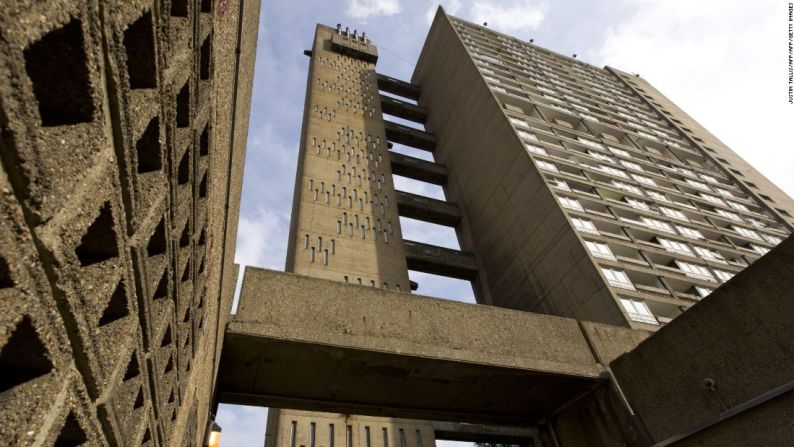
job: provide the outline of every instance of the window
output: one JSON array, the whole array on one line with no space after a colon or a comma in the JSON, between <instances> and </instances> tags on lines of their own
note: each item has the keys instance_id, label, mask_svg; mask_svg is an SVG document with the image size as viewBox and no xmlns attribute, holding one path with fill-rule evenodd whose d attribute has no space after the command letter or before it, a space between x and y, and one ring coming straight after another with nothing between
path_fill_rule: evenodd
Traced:
<instances>
[{"instance_id":1,"label":"window","mask_svg":"<svg viewBox=\"0 0 794 447\"><path fill-rule=\"evenodd\" d=\"M658 241L666 250L682 254L689 256L694 256L692 251L687 244L682 242L661 238L657 238Z\"/></svg>"},{"instance_id":2,"label":"window","mask_svg":"<svg viewBox=\"0 0 794 447\"><path fill-rule=\"evenodd\" d=\"M761 255L763 255L769 252L770 251L768 248L751 244L748 244L748 248L755 251L756 252Z\"/></svg>"},{"instance_id":3,"label":"window","mask_svg":"<svg viewBox=\"0 0 794 447\"><path fill-rule=\"evenodd\" d=\"M700 298L703 298L709 295L712 291L711 289L704 287L698 286L694 286L694 289Z\"/></svg>"},{"instance_id":4,"label":"window","mask_svg":"<svg viewBox=\"0 0 794 447\"><path fill-rule=\"evenodd\" d=\"M626 157L627 158L631 158L631 156L629 152L622 149L620 149L612 147L608 147L608 150L614 154L618 156Z\"/></svg>"},{"instance_id":5,"label":"window","mask_svg":"<svg viewBox=\"0 0 794 447\"><path fill-rule=\"evenodd\" d=\"M671 225L665 222L645 217L641 217L642 222L646 225L652 228L662 231L670 233L675 233Z\"/></svg>"},{"instance_id":6,"label":"window","mask_svg":"<svg viewBox=\"0 0 794 447\"><path fill-rule=\"evenodd\" d=\"M706 260L716 262L723 263L727 263L723 256L719 253L703 247L699 247L695 246L694 249L697 254L702 258Z\"/></svg>"},{"instance_id":7,"label":"window","mask_svg":"<svg viewBox=\"0 0 794 447\"><path fill-rule=\"evenodd\" d=\"M681 270L688 276L701 279L714 282L714 278L706 267L677 260L675 260L675 263L678 267Z\"/></svg>"},{"instance_id":8,"label":"window","mask_svg":"<svg viewBox=\"0 0 794 447\"><path fill-rule=\"evenodd\" d=\"M731 225L731 228L736 232L745 237L758 240L762 240L760 236L756 231L749 229L741 227L735 225Z\"/></svg>"},{"instance_id":9,"label":"window","mask_svg":"<svg viewBox=\"0 0 794 447\"><path fill-rule=\"evenodd\" d=\"M512 117L510 117L509 120L512 124L525 127L528 128L530 127L527 121L520 119Z\"/></svg>"},{"instance_id":10,"label":"window","mask_svg":"<svg viewBox=\"0 0 794 447\"><path fill-rule=\"evenodd\" d=\"M614 255L609 248L607 244L590 241L585 241L585 243L590 252L593 256L614 261L616 259Z\"/></svg>"},{"instance_id":11,"label":"window","mask_svg":"<svg viewBox=\"0 0 794 447\"><path fill-rule=\"evenodd\" d=\"M585 219L574 217L571 220L575 227L581 232L589 233L598 235L599 233L592 221Z\"/></svg>"},{"instance_id":12,"label":"window","mask_svg":"<svg viewBox=\"0 0 794 447\"><path fill-rule=\"evenodd\" d=\"M627 203L634 208L646 211L650 211L650 207L649 206L646 202L634 199L627 197L624 198Z\"/></svg>"},{"instance_id":13,"label":"window","mask_svg":"<svg viewBox=\"0 0 794 447\"><path fill-rule=\"evenodd\" d=\"M525 131L519 130L517 132L520 137L527 140L531 141L538 142L538 138L533 134Z\"/></svg>"},{"instance_id":14,"label":"window","mask_svg":"<svg viewBox=\"0 0 794 447\"><path fill-rule=\"evenodd\" d=\"M527 151L538 155L548 156L548 155L547 151L543 148L538 146L526 143L525 146Z\"/></svg>"},{"instance_id":15,"label":"window","mask_svg":"<svg viewBox=\"0 0 794 447\"><path fill-rule=\"evenodd\" d=\"M689 219L681 212L677 210L661 206L659 208L662 213L663 214L669 217L681 220L688 221Z\"/></svg>"},{"instance_id":16,"label":"window","mask_svg":"<svg viewBox=\"0 0 794 447\"><path fill-rule=\"evenodd\" d=\"M559 179L553 179L552 182L553 186L560 189L571 192L571 189L569 185L568 185L566 181Z\"/></svg>"},{"instance_id":17,"label":"window","mask_svg":"<svg viewBox=\"0 0 794 447\"><path fill-rule=\"evenodd\" d=\"M505 88L496 86L492 86L492 88L494 91L506 94L507 92L507 90Z\"/></svg>"},{"instance_id":18,"label":"window","mask_svg":"<svg viewBox=\"0 0 794 447\"><path fill-rule=\"evenodd\" d=\"M735 197L730 191L724 189L718 188L714 188L716 192L724 197L730 197L728 198Z\"/></svg>"},{"instance_id":19,"label":"window","mask_svg":"<svg viewBox=\"0 0 794 447\"><path fill-rule=\"evenodd\" d=\"M718 197L709 195L709 194L700 193L697 195L703 199L711 203L717 205L724 206L726 205L724 201Z\"/></svg>"},{"instance_id":20,"label":"window","mask_svg":"<svg viewBox=\"0 0 794 447\"><path fill-rule=\"evenodd\" d=\"M632 178L638 182L646 185L653 186L657 186L656 182L652 179L647 177L634 174L631 174Z\"/></svg>"},{"instance_id":21,"label":"window","mask_svg":"<svg viewBox=\"0 0 794 447\"><path fill-rule=\"evenodd\" d=\"M711 191L710 190L707 185L701 182L696 181L689 179L685 179L686 183L695 188L707 191Z\"/></svg>"},{"instance_id":22,"label":"window","mask_svg":"<svg viewBox=\"0 0 794 447\"><path fill-rule=\"evenodd\" d=\"M565 197L559 197L559 200L562 205L567 208L579 211L584 211L583 207L582 206L577 200Z\"/></svg>"},{"instance_id":23,"label":"window","mask_svg":"<svg viewBox=\"0 0 794 447\"><path fill-rule=\"evenodd\" d=\"M498 79L488 76L484 76L485 79L493 84L499 84L501 83Z\"/></svg>"},{"instance_id":24,"label":"window","mask_svg":"<svg viewBox=\"0 0 794 447\"><path fill-rule=\"evenodd\" d=\"M724 283L731 279L734 275L734 274L725 271L714 269L714 273L720 281Z\"/></svg>"},{"instance_id":25,"label":"window","mask_svg":"<svg viewBox=\"0 0 794 447\"><path fill-rule=\"evenodd\" d=\"M608 156L592 150L588 150L587 153L591 156L599 160L614 163L614 160L610 157Z\"/></svg>"},{"instance_id":26,"label":"window","mask_svg":"<svg viewBox=\"0 0 794 447\"><path fill-rule=\"evenodd\" d=\"M702 233L698 230L686 227L676 225L676 227L683 236L688 237L694 239L705 239Z\"/></svg>"},{"instance_id":27,"label":"window","mask_svg":"<svg viewBox=\"0 0 794 447\"><path fill-rule=\"evenodd\" d=\"M729 201L726 201L728 205L736 210L738 210L744 212L750 212L749 208L742 204Z\"/></svg>"},{"instance_id":28,"label":"window","mask_svg":"<svg viewBox=\"0 0 794 447\"><path fill-rule=\"evenodd\" d=\"M648 307L644 302L622 298L619 300L630 318L635 321L651 324L658 324L658 322L650 311Z\"/></svg>"},{"instance_id":29,"label":"window","mask_svg":"<svg viewBox=\"0 0 794 447\"><path fill-rule=\"evenodd\" d=\"M604 146L597 142L581 137L577 137L578 141L583 144L587 146L600 149L604 149Z\"/></svg>"},{"instance_id":30,"label":"window","mask_svg":"<svg viewBox=\"0 0 794 447\"><path fill-rule=\"evenodd\" d=\"M539 168L549 171L557 173L559 172L557 166L553 163L541 160L536 160L536 162Z\"/></svg>"},{"instance_id":31,"label":"window","mask_svg":"<svg viewBox=\"0 0 794 447\"><path fill-rule=\"evenodd\" d=\"M599 169L602 171L612 175L618 176L624 178L628 178L628 176L624 171L608 166L603 165L599 165Z\"/></svg>"},{"instance_id":32,"label":"window","mask_svg":"<svg viewBox=\"0 0 794 447\"><path fill-rule=\"evenodd\" d=\"M766 239L769 243L773 245L777 245L781 243L782 239L778 237L770 235L764 234L763 235L764 239Z\"/></svg>"},{"instance_id":33,"label":"window","mask_svg":"<svg viewBox=\"0 0 794 447\"><path fill-rule=\"evenodd\" d=\"M666 202L670 202L670 198L669 200L664 194L654 191L650 190L646 190L647 195L657 200L663 201Z\"/></svg>"},{"instance_id":34,"label":"window","mask_svg":"<svg viewBox=\"0 0 794 447\"><path fill-rule=\"evenodd\" d=\"M724 210L723 209L715 208L715 212L720 215L724 217L734 221L741 222L742 220L739 215L735 214L735 213Z\"/></svg>"},{"instance_id":35,"label":"window","mask_svg":"<svg viewBox=\"0 0 794 447\"><path fill-rule=\"evenodd\" d=\"M635 170L638 171L644 171L644 170L639 164L632 162L624 160L620 160L620 164L629 169Z\"/></svg>"},{"instance_id":36,"label":"window","mask_svg":"<svg viewBox=\"0 0 794 447\"><path fill-rule=\"evenodd\" d=\"M607 279L610 285L617 287L633 290L635 290L633 284L624 271L620 270L617 270L605 267L600 267L603 273Z\"/></svg>"}]
</instances>

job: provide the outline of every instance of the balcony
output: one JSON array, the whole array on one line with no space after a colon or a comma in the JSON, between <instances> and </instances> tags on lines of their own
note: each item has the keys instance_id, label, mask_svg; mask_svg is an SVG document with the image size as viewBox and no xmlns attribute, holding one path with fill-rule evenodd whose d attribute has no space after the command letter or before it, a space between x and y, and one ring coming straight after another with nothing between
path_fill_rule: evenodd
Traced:
<instances>
[{"instance_id":1,"label":"balcony","mask_svg":"<svg viewBox=\"0 0 794 447\"><path fill-rule=\"evenodd\" d=\"M398 208L398 212L401 217L406 217L446 226L454 227L460 223L461 215L459 208L456 204L409 193L401 191L396 191L396 196Z\"/></svg>"},{"instance_id":2,"label":"balcony","mask_svg":"<svg viewBox=\"0 0 794 447\"><path fill-rule=\"evenodd\" d=\"M381 102L381 106L383 113L419 123L424 124L429 116L426 108L401 100L387 96L381 95L380 98Z\"/></svg>"},{"instance_id":3,"label":"balcony","mask_svg":"<svg viewBox=\"0 0 794 447\"><path fill-rule=\"evenodd\" d=\"M440 164L428 161L394 152L390 152L389 155L393 174L438 185L445 185L447 178L447 170L445 166Z\"/></svg>"},{"instance_id":4,"label":"balcony","mask_svg":"<svg viewBox=\"0 0 794 447\"><path fill-rule=\"evenodd\" d=\"M472 280L476 278L478 270L474 256L470 253L407 240L403 240L403 248L406 255L407 265L408 269L432 274L467 280Z\"/></svg>"},{"instance_id":5,"label":"balcony","mask_svg":"<svg viewBox=\"0 0 794 447\"><path fill-rule=\"evenodd\" d=\"M435 137L430 133L403 125L388 121L384 121L385 128L387 139L392 142L432 152L435 148L437 141Z\"/></svg>"},{"instance_id":6,"label":"balcony","mask_svg":"<svg viewBox=\"0 0 794 447\"><path fill-rule=\"evenodd\" d=\"M421 91L419 87L410 83L403 81L381 74L377 74L377 81L379 90L380 90L407 98L416 100L420 97Z\"/></svg>"}]
</instances>

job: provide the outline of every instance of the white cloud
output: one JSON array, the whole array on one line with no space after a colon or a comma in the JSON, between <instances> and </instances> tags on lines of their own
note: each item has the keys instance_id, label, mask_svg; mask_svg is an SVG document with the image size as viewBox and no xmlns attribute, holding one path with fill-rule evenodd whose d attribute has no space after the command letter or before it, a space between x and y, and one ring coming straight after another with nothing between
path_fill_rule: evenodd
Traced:
<instances>
[{"instance_id":1,"label":"white cloud","mask_svg":"<svg viewBox=\"0 0 794 447\"><path fill-rule=\"evenodd\" d=\"M448 15L456 15L461 8L463 4L458 0L451 0L447 1L442 1L437 4L432 4L426 13L426 20L428 24L432 24L434 18L439 5L443 7Z\"/></svg>"},{"instance_id":2,"label":"white cloud","mask_svg":"<svg viewBox=\"0 0 794 447\"><path fill-rule=\"evenodd\" d=\"M637 2L637 12L626 21L609 28L602 46L592 58L627 71L637 71L664 94L790 195L794 194L794 180L790 174L794 169L794 154L790 150L790 136L787 131L794 120L794 107L787 103L786 80L786 42L778 37L785 27L786 3L773 0L748 2L730 1L645 0Z\"/></svg>"},{"instance_id":3,"label":"white cloud","mask_svg":"<svg viewBox=\"0 0 794 447\"><path fill-rule=\"evenodd\" d=\"M480 24L487 22L489 27L505 33L518 33L536 29L544 20L547 8L547 3L534 0L513 0L509 2L500 2L493 0L477 0L472 3L470 15L474 23Z\"/></svg>"},{"instance_id":4,"label":"white cloud","mask_svg":"<svg viewBox=\"0 0 794 447\"><path fill-rule=\"evenodd\" d=\"M235 446L260 446L264 445L265 428L267 416L267 409L257 407L230 405L226 405L220 404L215 421L222 427L222 445Z\"/></svg>"},{"instance_id":5,"label":"white cloud","mask_svg":"<svg viewBox=\"0 0 794 447\"><path fill-rule=\"evenodd\" d=\"M350 0L347 12L346 14L351 17L365 22L368 18L378 16L391 16L400 12L401 6L398 0Z\"/></svg>"},{"instance_id":6,"label":"white cloud","mask_svg":"<svg viewBox=\"0 0 794 447\"><path fill-rule=\"evenodd\" d=\"M271 210L260 209L251 217L241 216L238 223L237 247L234 260L241 265L251 265L260 267L282 269L284 264L284 256L287 241L289 216L285 216Z\"/></svg>"}]
</instances>

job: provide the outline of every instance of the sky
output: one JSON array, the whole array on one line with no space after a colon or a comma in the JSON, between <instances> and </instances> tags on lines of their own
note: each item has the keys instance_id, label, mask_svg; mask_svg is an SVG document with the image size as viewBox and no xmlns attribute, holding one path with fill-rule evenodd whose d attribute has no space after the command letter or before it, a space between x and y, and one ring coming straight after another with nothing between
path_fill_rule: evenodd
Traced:
<instances>
[{"instance_id":1,"label":"sky","mask_svg":"<svg viewBox=\"0 0 794 447\"><path fill-rule=\"evenodd\" d=\"M533 39L535 44L601 67L607 65L639 74L791 196L794 196L794 152L789 134L794 127L794 105L788 103L787 2L780 0L737 1L733 0L615 0L605 1L555 0L450 0L441 2L447 13L477 23L488 22L489 28L526 40ZM253 92L236 255L238 264L284 270L286 249L309 60L302 51L310 49L316 24L341 25L366 32L379 51L378 72L409 81L438 3L424 0L262 0ZM216 419L223 428L223 446L263 446L266 409L221 405ZM469 283L412 272L411 279L420 283L418 293L461 301L474 302ZM403 237L458 249L453 230L401 218ZM397 189L443 199L442 188L395 177Z\"/></svg>"}]
</instances>

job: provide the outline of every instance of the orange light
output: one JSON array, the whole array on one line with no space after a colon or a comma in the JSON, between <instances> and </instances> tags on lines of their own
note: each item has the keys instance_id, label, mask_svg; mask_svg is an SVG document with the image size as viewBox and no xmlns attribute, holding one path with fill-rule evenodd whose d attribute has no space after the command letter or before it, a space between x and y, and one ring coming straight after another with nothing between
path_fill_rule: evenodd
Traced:
<instances>
[{"instance_id":1,"label":"orange light","mask_svg":"<svg viewBox=\"0 0 794 447\"><path fill-rule=\"evenodd\" d=\"M222 430L219 424L213 421L210 425L209 430L207 436L207 440L206 447L220 447L221 435Z\"/></svg>"}]
</instances>

